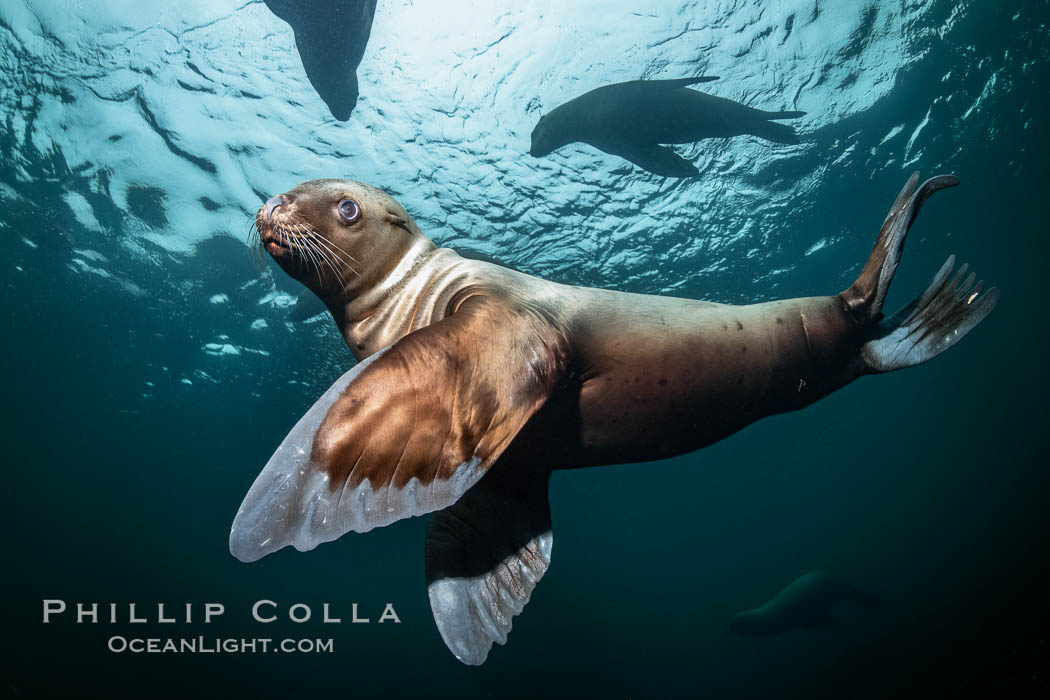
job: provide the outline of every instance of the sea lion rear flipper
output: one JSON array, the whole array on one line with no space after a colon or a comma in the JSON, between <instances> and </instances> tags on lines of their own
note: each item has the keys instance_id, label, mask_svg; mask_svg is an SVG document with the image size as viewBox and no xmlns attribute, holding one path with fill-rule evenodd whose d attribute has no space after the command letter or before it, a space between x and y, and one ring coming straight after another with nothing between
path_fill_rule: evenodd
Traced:
<instances>
[{"instance_id":1,"label":"sea lion rear flipper","mask_svg":"<svg viewBox=\"0 0 1050 700\"><path fill-rule=\"evenodd\" d=\"M359 532L451 506L486 473L525 423L547 399L564 371L564 342L551 324L534 312L477 295L463 302L457 311L441 321L414 332L362 362L338 379L292 429L249 490L231 528L230 550L238 559L251 562L287 545L306 551L351 531Z\"/></svg>"},{"instance_id":2,"label":"sea lion rear flipper","mask_svg":"<svg viewBox=\"0 0 1050 700\"><path fill-rule=\"evenodd\" d=\"M699 175L699 171L692 163L678 155L669 147L656 144L621 144L616 146L615 150L603 149L620 156L640 167L654 174L667 177L695 177Z\"/></svg>"},{"instance_id":3,"label":"sea lion rear flipper","mask_svg":"<svg viewBox=\"0 0 1050 700\"><path fill-rule=\"evenodd\" d=\"M426 541L426 572L429 597L434 618L443 640L456 657L465 664L478 665L484 662L493 643L505 644L512 625L512 618L522 612L534 588L549 566L553 539L547 491L549 471L521 468L507 464L498 466L450 507L433 514L428 525Z\"/></svg>"},{"instance_id":4,"label":"sea lion rear flipper","mask_svg":"<svg viewBox=\"0 0 1050 700\"><path fill-rule=\"evenodd\" d=\"M925 291L891 317L883 320L882 309L890 283L893 279L908 232L924 202L936 191L959 184L957 178L947 175L935 176L916 188L919 172L914 172L898 196L883 223L874 248L857 280L839 296L852 319L867 334L861 352L867 372L884 372L920 364L939 354L960 340L989 314L998 302L999 290L993 287L982 294L983 280L974 284L975 274L964 277L969 266L963 265L949 282L955 262L955 256L950 256Z\"/></svg>"}]
</instances>

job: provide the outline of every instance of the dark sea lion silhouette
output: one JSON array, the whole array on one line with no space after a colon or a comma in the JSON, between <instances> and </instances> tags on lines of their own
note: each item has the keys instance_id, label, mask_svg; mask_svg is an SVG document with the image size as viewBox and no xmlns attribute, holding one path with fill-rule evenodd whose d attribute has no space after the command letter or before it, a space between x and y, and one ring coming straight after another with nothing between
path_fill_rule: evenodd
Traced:
<instances>
[{"instance_id":1,"label":"dark sea lion silhouette","mask_svg":"<svg viewBox=\"0 0 1050 700\"><path fill-rule=\"evenodd\" d=\"M727 632L756 637L771 637L797 627L812 629L822 629L839 624L839 620L830 615L830 608L837 603L851 602L867 609L879 607L880 599L876 596L865 593L838 575L827 571L815 571L800 577L763 606L738 613L730 622L726 629Z\"/></svg>"},{"instance_id":2,"label":"dark sea lion silhouette","mask_svg":"<svg viewBox=\"0 0 1050 700\"><path fill-rule=\"evenodd\" d=\"M769 120L798 118L806 113L799 111L768 112L746 106L735 101L685 88L692 84L717 80L717 76L667 80L640 80L603 86L561 105L542 117L532 132L531 155L539 158L569 143L582 142L623 158L654 174L670 177L692 177L700 175L696 167L663 144L689 143L708 138L724 138L742 135L752 135L775 143L794 144L800 141L791 127Z\"/></svg>"},{"instance_id":3,"label":"dark sea lion silhouette","mask_svg":"<svg viewBox=\"0 0 1050 700\"><path fill-rule=\"evenodd\" d=\"M355 107L359 94L356 70L361 61L370 33L377 0L265 0L266 7L293 28L297 48L309 81L337 120L346 121Z\"/></svg>"}]
</instances>

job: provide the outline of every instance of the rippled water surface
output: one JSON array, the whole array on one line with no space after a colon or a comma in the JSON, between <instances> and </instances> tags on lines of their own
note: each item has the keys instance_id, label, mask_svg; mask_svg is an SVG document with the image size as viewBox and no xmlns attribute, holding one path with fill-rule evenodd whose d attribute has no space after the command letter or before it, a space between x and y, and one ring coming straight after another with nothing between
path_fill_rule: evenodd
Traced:
<instances>
[{"instance_id":1,"label":"rippled water surface","mask_svg":"<svg viewBox=\"0 0 1050 700\"><path fill-rule=\"evenodd\" d=\"M1046 591L1048 481L1040 448L1046 424L1045 219L1050 8L1045 0L592 2L380 1L359 74L360 99L349 121L336 121L306 80L290 27L259 2L6 1L0 4L0 268L7 350L5 656L7 694L83 693L298 697L327 693L342 696L861 697L1050 694ZM1001 306L970 338L928 366L859 382L803 412L767 420L701 453L658 463L556 474L550 489L557 543L552 567L510 637L479 670L462 667L448 654L431 621L423 579L421 518L343 540L306 554L285 551L249 568L229 556L225 537L244 491L294 421L353 360L327 317L294 324L288 314L302 288L246 247L248 225L263 200L309 178L349 176L393 193L435 242L566 283L739 303L840 291L856 274L899 187L915 171L958 174L963 186L935 196L919 216L891 296L891 307L911 297L951 252L1003 290ZM701 171L698 179L661 178L581 143L538 159L528 156L530 133L541 115L588 90L617 81L719 75L696 88L766 110L800 110L798 145L778 145L747 136L675 147ZM151 605L223 601L229 612L212 627L177 625L178 635L335 637L335 655L122 655L106 652L105 641L130 625L40 624L41 600ZM763 640L726 638L721 630L732 613L761 603L800 574L818 568L841 570L888 601L878 613L852 617L840 628ZM392 600L402 617L401 626L278 623L261 631L245 611L260 599L380 609ZM148 623L149 636L175 634Z\"/></svg>"}]
</instances>

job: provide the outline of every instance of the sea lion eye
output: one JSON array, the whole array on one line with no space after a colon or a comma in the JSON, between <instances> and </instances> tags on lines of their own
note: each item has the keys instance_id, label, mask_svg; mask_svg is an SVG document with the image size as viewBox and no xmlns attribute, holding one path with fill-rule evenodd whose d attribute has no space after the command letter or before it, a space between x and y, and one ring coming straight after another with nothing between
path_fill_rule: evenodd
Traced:
<instances>
[{"instance_id":1,"label":"sea lion eye","mask_svg":"<svg viewBox=\"0 0 1050 700\"><path fill-rule=\"evenodd\" d=\"M352 223L358 220L361 215L361 210L358 204L353 199L345 199L339 202L337 209L338 209L340 215L346 223Z\"/></svg>"}]
</instances>

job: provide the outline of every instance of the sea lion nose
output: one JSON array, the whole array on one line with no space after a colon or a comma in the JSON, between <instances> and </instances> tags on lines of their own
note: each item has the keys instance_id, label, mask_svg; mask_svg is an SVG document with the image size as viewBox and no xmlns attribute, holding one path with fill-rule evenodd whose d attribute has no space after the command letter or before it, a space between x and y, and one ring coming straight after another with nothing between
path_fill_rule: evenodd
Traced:
<instances>
[{"instance_id":1,"label":"sea lion nose","mask_svg":"<svg viewBox=\"0 0 1050 700\"><path fill-rule=\"evenodd\" d=\"M270 222L273 210L286 203L286 201L283 195L277 195L267 200L265 204L266 210L266 216L268 225Z\"/></svg>"}]
</instances>

